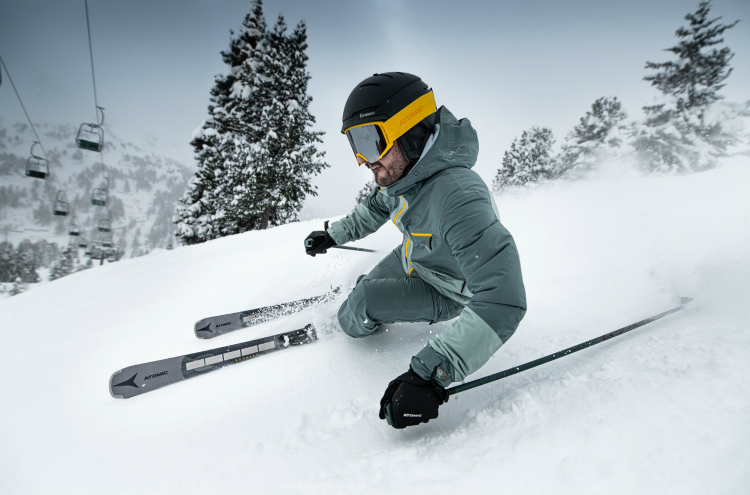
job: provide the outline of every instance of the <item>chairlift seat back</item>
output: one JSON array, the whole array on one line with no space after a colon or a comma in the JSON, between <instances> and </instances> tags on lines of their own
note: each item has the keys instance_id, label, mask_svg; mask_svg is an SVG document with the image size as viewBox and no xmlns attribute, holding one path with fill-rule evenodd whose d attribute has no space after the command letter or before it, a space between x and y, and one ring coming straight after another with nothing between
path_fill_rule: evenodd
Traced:
<instances>
[{"instance_id":1,"label":"chairlift seat back","mask_svg":"<svg viewBox=\"0 0 750 495\"><path fill-rule=\"evenodd\" d=\"M80 126L76 136L76 144L78 148L96 152L101 152L103 147L104 138L103 129L97 125L84 123Z\"/></svg>"},{"instance_id":2,"label":"chairlift seat back","mask_svg":"<svg viewBox=\"0 0 750 495\"><path fill-rule=\"evenodd\" d=\"M91 204L98 206L106 206L108 197L108 193L106 189L98 188L94 188L91 194Z\"/></svg>"},{"instance_id":3,"label":"chairlift seat back","mask_svg":"<svg viewBox=\"0 0 750 495\"><path fill-rule=\"evenodd\" d=\"M27 158L26 172L26 176L37 178L44 179L48 176L49 172L49 167L48 162L46 159L34 156Z\"/></svg>"},{"instance_id":4,"label":"chairlift seat back","mask_svg":"<svg viewBox=\"0 0 750 495\"><path fill-rule=\"evenodd\" d=\"M57 216L67 216L69 211L67 203L62 201L56 201L53 211L53 214Z\"/></svg>"}]
</instances>

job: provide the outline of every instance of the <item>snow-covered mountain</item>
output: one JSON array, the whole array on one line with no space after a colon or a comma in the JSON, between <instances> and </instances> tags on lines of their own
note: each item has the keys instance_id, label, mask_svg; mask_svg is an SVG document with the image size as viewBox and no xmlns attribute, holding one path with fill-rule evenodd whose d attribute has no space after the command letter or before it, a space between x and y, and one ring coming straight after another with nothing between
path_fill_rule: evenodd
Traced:
<instances>
[{"instance_id":1,"label":"snow-covered mountain","mask_svg":"<svg viewBox=\"0 0 750 495\"><path fill-rule=\"evenodd\" d=\"M339 284L348 287L401 240L392 225L356 244L380 250L378 255L336 250L314 258L305 256L301 240L322 221L312 220L134 258L76 273L0 302L0 342L5 352L0 364L0 493L202 493L223 491L260 493L605 494L737 494L750 490L750 206L746 199L750 173L746 157L715 170L687 176L602 178L578 182L559 182L496 197L502 220L517 240L528 297L528 312L514 337L470 380L530 361L676 306L679 296L692 296L696 301L686 310L589 349L452 398L428 424L397 432L377 418L379 400L389 381L405 370L412 355L449 323L388 325L371 337L355 341L338 330L335 313L344 296L292 316L207 341L194 338L193 323L200 318L320 294ZM228 345L300 327L311 321L323 335L319 342L241 363L128 400L114 400L107 391L110 374L129 365Z\"/></svg>"},{"instance_id":2,"label":"snow-covered mountain","mask_svg":"<svg viewBox=\"0 0 750 495\"><path fill-rule=\"evenodd\" d=\"M4 124L0 119L0 232L4 239L16 243L24 239L36 240L43 239L63 245L68 242L67 235L71 223L78 224L89 240L95 240L102 235L95 229L100 219L111 215L113 241L125 250L125 256L139 255L174 243L172 216L177 199L185 192L187 183L194 170L194 164L181 163L161 151L156 143L137 145L124 141L105 127L105 146L102 154L79 149L73 144L78 128L72 125L35 124L50 162L50 166L58 181L51 175L44 180L26 177L25 170L35 136L27 124ZM90 200L92 190L106 186L105 175L109 180L109 204L105 207L93 205ZM53 206L61 188L72 213L66 217L53 215ZM43 156L38 145L33 153Z\"/></svg>"}]
</instances>

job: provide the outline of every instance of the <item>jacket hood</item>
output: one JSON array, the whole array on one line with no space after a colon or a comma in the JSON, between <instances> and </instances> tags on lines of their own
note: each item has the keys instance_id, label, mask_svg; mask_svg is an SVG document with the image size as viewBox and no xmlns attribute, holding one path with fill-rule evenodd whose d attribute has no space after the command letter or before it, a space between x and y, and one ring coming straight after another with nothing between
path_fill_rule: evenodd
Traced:
<instances>
[{"instance_id":1,"label":"jacket hood","mask_svg":"<svg viewBox=\"0 0 750 495\"><path fill-rule=\"evenodd\" d=\"M389 186L380 186L380 190L387 196L399 196L418 183L445 169L457 167L472 168L476 162L478 154L478 141L477 134L468 119L457 120L449 110L443 106L437 110L436 124L439 125L436 138L429 149L423 154L419 160L405 176Z\"/></svg>"}]
</instances>

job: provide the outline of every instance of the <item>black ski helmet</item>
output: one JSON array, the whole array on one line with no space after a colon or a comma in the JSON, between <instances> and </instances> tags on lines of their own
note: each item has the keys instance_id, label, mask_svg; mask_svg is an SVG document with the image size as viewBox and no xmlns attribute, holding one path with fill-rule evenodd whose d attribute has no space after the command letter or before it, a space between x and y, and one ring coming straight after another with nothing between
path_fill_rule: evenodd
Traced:
<instances>
[{"instance_id":1,"label":"black ski helmet","mask_svg":"<svg viewBox=\"0 0 750 495\"><path fill-rule=\"evenodd\" d=\"M359 83L350 94L345 105L342 120L342 133L352 126L371 122L386 121L418 98L430 92L430 88L417 75L401 72L389 72L375 74ZM435 113L431 113L403 135L396 139L410 165L414 164L420 157L428 136L434 131Z\"/></svg>"}]
</instances>

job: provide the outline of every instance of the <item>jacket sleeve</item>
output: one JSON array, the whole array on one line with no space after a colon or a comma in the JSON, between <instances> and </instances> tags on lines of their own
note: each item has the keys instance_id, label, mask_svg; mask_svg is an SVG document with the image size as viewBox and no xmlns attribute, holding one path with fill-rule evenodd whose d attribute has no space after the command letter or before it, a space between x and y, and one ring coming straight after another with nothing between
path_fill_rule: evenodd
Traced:
<instances>
[{"instance_id":1,"label":"jacket sleeve","mask_svg":"<svg viewBox=\"0 0 750 495\"><path fill-rule=\"evenodd\" d=\"M461 381L484 365L490 358L514 333L526 311L526 300L518 252L512 236L500 222L496 214L486 186L482 183L457 190L446 199L446 206L440 222L440 235L448 245L472 295L471 299L458 318L448 329L436 338L429 341L428 345L412 359L412 368L425 379L433 378L444 386L453 381ZM447 372L451 377L445 376L442 371ZM436 370L439 365L443 370Z\"/></svg>"},{"instance_id":2,"label":"jacket sleeve","mask_svg":"<svg viewBox=\"0 0 750 495\"><path fill-rule=\"evenodd\" d=\"M389 210L383 201L378 186L353 211L340 220L330 225L328 229L328 233L338 245L340 245L363 238L379 229L388 219L390 215Z\"/></svg>"}]
</instances>

